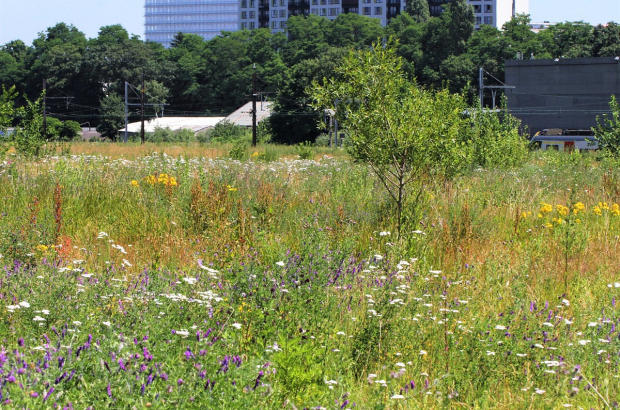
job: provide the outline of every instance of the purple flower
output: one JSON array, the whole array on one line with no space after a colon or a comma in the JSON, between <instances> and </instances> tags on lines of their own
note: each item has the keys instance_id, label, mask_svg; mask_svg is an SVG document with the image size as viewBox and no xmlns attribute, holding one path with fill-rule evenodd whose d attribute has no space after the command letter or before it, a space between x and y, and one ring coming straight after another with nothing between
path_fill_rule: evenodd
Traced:
<instances>
[{"instance_id":1,"label":"purple flower","mask_svg":"<svg viewBox=\"0 0 620 410\"><path fill-rule=\"evenodd\" d=\"M36 392L32 392L30 395L30 397L36 398L40 395Z\"/></svg>"},{"instance_id":2,"label":"purple flower","mask_svg":"<svg viewBox=\"0 0 620 410\"><path fill-rule=\"evenodd\" d=\"M349 401L350 400L345 400L341 406L340 409L343 409L348 405Z\"/></svg>"},{"instance_id":3,"label":"purple flower","mask_svg":"<svg viewBox=\"0 0 620 410\"><path fill-rule=\"evenodd\" d=\"M107 386L107 393L109 397L112 397L111 386L109 383Z\"/></svg>"},{"instance_id":4,"label":"purple flower","mask_svg":"<svg viewBox=\"0 0 620 410\"><path fill-rule=\"evenodd\" d=\"M183 379L178 379L177 382L178 386L181 386L183 383L184 385L184 383Z\"/></svg>"},{"instance_id":5,"label":"purple flower","mask_svg":"<svg viewBox=\"0 0 620 410\"><path fill-rule=\"evenodd\" d=\"M168 379L168 375L165 373L161 373L159 377L164 380L167 381Z\"/></svg>"},{"instance_id":6,"label":"purple flower","mask_svg":"<svg viewBox=\"0 0 620 410\"><path fill-rule=\"evenodd\" d=\"M45 402L54 391L54 387L50 388L50 389L45 396L43 400Z\"/></svg>"},{"instance_id":7,"label":"purple flower","mask_svg":"<svg viewBox=\"0 0 620 410\"><path fill-rule=\"evenodd\" d=\"M25 343L24 344L24 340L23 338L19 338L18 341L18 345L21 347L23 347Z\"/></svg>"}]
</instances>

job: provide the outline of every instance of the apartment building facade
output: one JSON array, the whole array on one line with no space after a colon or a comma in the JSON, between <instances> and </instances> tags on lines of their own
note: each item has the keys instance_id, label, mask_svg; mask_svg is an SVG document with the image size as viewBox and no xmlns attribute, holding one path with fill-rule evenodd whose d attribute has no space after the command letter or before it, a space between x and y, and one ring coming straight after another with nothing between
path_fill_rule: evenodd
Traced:
<instances>
[{"instance_id":1,"label":"apartment building facade","mask_svg":"<svg viewBox=\"0 0 620 410\"><path fill-rule=\"evenodd\" d=\"M406 0L145 0L145 39L169 46L175 34L179 32L199 34L206 39L210 39L224 31L233 31L247 29L269 28L274 32L286 30L286 22L289 17L314 14L332 20L336 19L341 13L354 13L379 19L384 26L405 9ZM467 0L474 8L477 29L485 23L500 28L516 13L529 13L529 0ZM443 10L443 6L451 0L428 0L431 16L439 16Z\"/></svg>"}]
</instances>

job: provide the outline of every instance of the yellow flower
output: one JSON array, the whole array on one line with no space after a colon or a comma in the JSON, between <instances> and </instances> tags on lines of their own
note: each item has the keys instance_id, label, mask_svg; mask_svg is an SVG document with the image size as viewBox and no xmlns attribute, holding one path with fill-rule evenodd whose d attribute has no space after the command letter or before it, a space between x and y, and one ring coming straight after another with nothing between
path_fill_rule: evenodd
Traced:
<instances>
[{"instance_id":1,"label":"yellow flower","mask_svg":"<svg viewBox=\"0 0 620 410\"><path fill-rule=\"evenodd\" d=\"M601 216L602 215L602 211L600 207L599 206L595 206L593 210L593 211L597 216Z\"/></svg>"},{"instance_id":2,"label":"yellow flower","mask_svg":"<svg viewBox=\"0 0 620 410\"><path fill-rule=\"evenodd\" d=\"M227 185L228 191L232 192L237 191L237 188L232 187L231 185Z\"/></svg>"},{"instance_id":3,"label":"yellow flower","mask_svg":"<svg viewBox=\"0 0 620 410\"><path fill-rule=\"evenodd\" d=\"M553 226L553 224L551 223L547 223L543 225L547 228L552 228Z\"/></svg>"},{"instance_id":4,"label":"yellow flower","mask_svg":"<svg viewBox=\"0 0 620 410\"><path fill-rule=\"evenodd\" d=\"M543 217L542 213L539 213L538 216L538 218L543 218Z\"/></svg>"},{"instance_id":5,"label":"yellow flower","mask_svg":"<svg viewBox=\"0 0 620 410\"><path fill-rule=\"evenodd\" d=\"M139 187L139 184L137 180L132 180L131 183L131 185L135 187Z\"/></svg>"},{"instance_id":6,"label":"yellow flower","mask_svg":"<svg viewBox=\"0 0 620 410\"><path fill-rule=\"evenodd\" d=\"M566 207L562 205L556 205L556 209L561 216L565 216L568 215L569 210L568 207Z\"/></svg>"},{"instance_id":7,"label":"yellow flower","mask_svg":"<svg viewBox=\"0 0 620 410\"><path fill-rule=\"evenodd\" d=\"M579 212L584 212L585 210L585 206L583 203L579 202L578 202L573 205L573 213L576 214Z\"/></svg>"},{"instance_id":8,"label":"yellow flower","mask_svg":"<svg viewBox=\"0 0 620 410\"><path fill-rule=\"evenodd\" d=\"M577 224L581 223L581 220L579 219L575 219L575 221Z\"/></svg>"},{"instance_id":9,"label":"yellow flower","mask_svg":"<svg viewBox=\"0 0 620 410\"><path fill-rule=\"evenodd\" d=\"M547 204L543 202L541 204L540 214L541 213L543 214L552 212L553 208L553 207L551 204Z\"/></svg>"},{"instance_id":10,"label":"yellow flower","mask_svg":"<svg viewBox=\"0 0 620 410\"><path fill-rule=\"evenodd\" d=\"M48 246L44 245L41 244L41 245L36 246L36 250L42 253L46 252L49 248Z\"/></svg>"},{"instance_id":11,"label":"yellow flower","mask_svg":"<svg viewBox=\"0 0 620 410\"><path fill-rule=\"evenodd\" d=\"M520 215L520 218L524 219L528 218L526 217L528 216L526 212L522 212Z\"/></svg>"}]
</instances>

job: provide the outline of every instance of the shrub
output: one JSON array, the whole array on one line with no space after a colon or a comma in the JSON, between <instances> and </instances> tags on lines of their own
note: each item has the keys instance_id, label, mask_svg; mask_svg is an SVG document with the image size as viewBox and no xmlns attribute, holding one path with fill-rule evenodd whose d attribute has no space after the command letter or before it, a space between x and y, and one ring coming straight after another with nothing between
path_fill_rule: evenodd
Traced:
<instances>
[{"instance_id":1,"label":"shrub","mask_svg":"<svg viewBox=\"0 0 620 410\"><path fill-rule=\"evenodd\" d=\"M305 160L313 158L314 154L312 147L312 145L310 142L306 141L306 142L299 143L295 148L296 148L297 153L301 159L305 159Z\"/></svg>"}]
</instances>

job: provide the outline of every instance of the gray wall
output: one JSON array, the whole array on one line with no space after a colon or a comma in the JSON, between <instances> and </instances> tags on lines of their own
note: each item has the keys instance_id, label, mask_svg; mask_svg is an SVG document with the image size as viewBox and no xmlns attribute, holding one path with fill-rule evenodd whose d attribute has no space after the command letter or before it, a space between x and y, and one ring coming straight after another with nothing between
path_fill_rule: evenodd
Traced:
<instances>
[{"instance_id":1,"label":"gray wall","mask_svg":"<svg viewBox=\"0 0 620 410\"><path fill-rule=\"evenodd\" d=\"M528 133L532 135L543 128L586 129L596 126L596 117L610 112L609 103L612 93L620 100L620 61L613 58L589 58L549 60L514 60L506 61L505 69L506 77L505 83L516 88L506 90L508 108L514 116L522 120L522 124L528 126Z\"/></svg>"}]
</instances>

